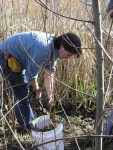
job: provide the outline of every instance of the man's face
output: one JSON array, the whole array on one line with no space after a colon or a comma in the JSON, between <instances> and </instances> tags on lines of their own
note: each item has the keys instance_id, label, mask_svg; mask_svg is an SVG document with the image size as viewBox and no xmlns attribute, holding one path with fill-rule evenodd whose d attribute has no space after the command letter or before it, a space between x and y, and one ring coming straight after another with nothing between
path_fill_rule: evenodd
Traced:
<instances>
[{"instance_id":1,"label":"man's face","mask_svg":"<svg viewBox=\"0 0 113 150\"><path fill-rule=\"evenodd\" d=\"M70 51L66 51L63 45L61 45L59 51L59 59L69 59L75 54L68 52Z\"/></svg>"}]
</instances>

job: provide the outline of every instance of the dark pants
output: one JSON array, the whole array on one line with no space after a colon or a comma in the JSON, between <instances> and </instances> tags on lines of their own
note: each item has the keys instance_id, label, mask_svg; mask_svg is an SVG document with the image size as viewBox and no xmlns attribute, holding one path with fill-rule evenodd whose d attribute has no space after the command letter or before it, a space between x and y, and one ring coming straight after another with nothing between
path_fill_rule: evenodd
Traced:
<instances>
[{"instance_id":1,"label":"dark pants","mask_svg":"<svg viewBox=\"0 0 113 150\"><path fill-rule=\"evenodd\" d=\"M28 89L25 82L24 81L23 75L22 72L18 72L16 73L11 71L9 67L7 66L6 62L7 62L4 57L5 56L0 54L0 65L4 71L4 75L9 81L13 90L14 96L15 97L14 104L15 113L17 120L20 125L26 124L30 124L34 119L34 117L32 109L29 103L28 94Z\"/></svg>"}]
</instances>

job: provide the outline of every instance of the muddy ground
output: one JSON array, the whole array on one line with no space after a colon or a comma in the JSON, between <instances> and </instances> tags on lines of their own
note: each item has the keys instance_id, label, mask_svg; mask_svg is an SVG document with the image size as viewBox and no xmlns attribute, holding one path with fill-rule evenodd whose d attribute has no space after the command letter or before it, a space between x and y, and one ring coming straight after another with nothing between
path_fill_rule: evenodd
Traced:
<instances>
[{"instance_id":1,"label":"muddy ground","mask_svg":"<svg viewBox=\"0 0 113 150\"><path fill-rule=\"evenodd\" d=\"M94 150L94 147L95 143L94 139L88 138L82 138L82 135L87 135L91 133L93 128L94 121L90 118L82 119L82 116L67 116L67 118L63 115L61 116L60 117L62 124L63 122L64 132L63 130L64 146L65 146L64 150ZM6 129L4 132L2 128L0 128L0 149L3 150L20 150L22 149L17 142L11 132L10 129ZM31 136L32 135L27 134L22 136L23 135L18 135L16 132L16 135L21 143L25 149L26 150L36 150L35 143ZM109 142L104 142L103 149L104 150L113 150L113 143L110 139ZM73 138L77 136L81 136L81 138L77 139ZM70 139L65 139L68 138ZM78 146L77 144L78 142ZM5 140L7 141L4 141Z\"/></svg>"},{"instance_id":2,"label":"muddy ground","mask_svg":"<svg viewBox=\"0 0 113 150\"><path fill-rule=\"evenodd\" d=\"M94 127L94 122L95 122L92 114L84 115L86 113L82 114L73 114L68 111L67 114L67 116L62 113L57 114L60 116L60 121L61 123L62 121L64 130L63 129L64 147L65 147L64 150L94 150L95 144L95 140L90 138L82 137L85 135L89 135L93 133ZM20 146L17 141L12 134L9 128L5 123L3 120L2 123L0 125L0 150L21 150ZM13 126L13 130L20 143L21 143L25 150L36 150L35 143L32 137L28 134L22 136L17 134L14 127ZM113 144L112 139L107 139L109 140L104 140L103 145L103 150L113 150ZM43 115L43 114L42 110L41 112L38 106L33 106L36 113L35 116L39 117L39 116ZM79 136L79 138L75 139L76 136ZM84 112L86 111L81 110ZM9 122L10 124L10 121ZM12 128L12 125L11 126Z\"/></svg>"}]
</instances>

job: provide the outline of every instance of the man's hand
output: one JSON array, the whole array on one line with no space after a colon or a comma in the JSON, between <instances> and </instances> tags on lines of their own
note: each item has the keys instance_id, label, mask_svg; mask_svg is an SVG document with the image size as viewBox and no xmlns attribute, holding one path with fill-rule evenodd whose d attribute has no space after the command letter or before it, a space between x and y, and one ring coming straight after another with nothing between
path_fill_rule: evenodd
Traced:
<instances>
[{"instance_id":1,"label":"man's hand","mask_svg":"<svg viewBox=\"0 0 113 150\"><path fill-rule=\"evenodd\" d=\"M54 97L53 94L49 94L51 95L48 95L48 100L47 98L48 104L52 107L56 106L55 105Z\"/></svg>"},{"instance_id":2,"label":"man's hand","mask_svg":"<svg viewBox=\"0 0 113 150\"><path fill-rule=\"evenodd\" d=\"M47 101L48 103L47 104L47 108L46 106L47 109L50 114L53 112L54 112L55 108L55 103L54 99L50 98L52 99L48 99Z\"/></svg>"},{"instance_id":3,"label":"man's hand","mask_svg":"<svg viewBox=\"0 0 113 150\"><path fill-rule=\"evenodd\" d=\"M51 107L54 107L55 105L55 103L53 99L49 99L48 102Z\"/></svg>"}]
</instances>

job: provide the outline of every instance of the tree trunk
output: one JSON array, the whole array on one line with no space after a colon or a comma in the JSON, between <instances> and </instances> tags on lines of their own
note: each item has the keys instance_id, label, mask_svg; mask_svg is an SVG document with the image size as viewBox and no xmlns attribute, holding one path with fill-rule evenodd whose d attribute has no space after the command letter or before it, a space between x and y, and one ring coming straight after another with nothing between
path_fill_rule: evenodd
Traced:
<instances>
[{"instance_id":1,"label":"tree trunk","mask_svg":"<svg viewBox=\"0 0 113 150\"><path fill-rule=\"evenodd\" d=\"M96 134L98 135L102 135L103 133L103 125L102 120L101 120L104 108L104 65L103 52L97 40L96 42L95 40L96 48L96 57L97 61L96 59L97 73L97 89L96 106ZM94 17L94 21L95 35L99 41L102 45L102 35L101 26L101 22L100 7L99 0L92 0L92 4ZM102 139L103 138L99 137L95 139L95 150L102 150Z\"/></svg>"}]
</instances>

